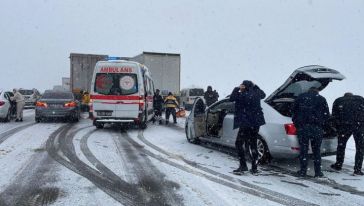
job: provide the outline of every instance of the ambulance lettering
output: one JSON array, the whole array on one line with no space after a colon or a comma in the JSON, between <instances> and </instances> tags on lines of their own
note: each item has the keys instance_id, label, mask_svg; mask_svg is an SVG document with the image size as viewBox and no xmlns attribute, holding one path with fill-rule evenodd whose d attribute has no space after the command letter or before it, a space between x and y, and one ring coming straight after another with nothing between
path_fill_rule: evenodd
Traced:
<instances>
[{"instance_id":1,"label":"ambulance lettering","mask_svg":"<svg viewBox=\"0 0 364 206\"><path fill-rule=\"evenodd\" d=\"M132 73L133 71L134 70L130 67L103 67L101 68L100 69L100 73Z\"/></svg>"}]
</instances>

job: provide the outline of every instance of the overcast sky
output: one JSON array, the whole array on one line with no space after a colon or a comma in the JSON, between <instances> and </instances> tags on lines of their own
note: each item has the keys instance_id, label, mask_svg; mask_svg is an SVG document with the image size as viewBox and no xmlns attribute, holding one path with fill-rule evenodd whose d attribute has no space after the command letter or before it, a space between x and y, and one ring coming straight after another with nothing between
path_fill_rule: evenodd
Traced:
<instances>
[{"instance_id":1,"label":"overcast sky","mask_svg":"<svg viewBox=\"0 0 364 206\"><path fill-rule=\"evenodd\" d=\"M286 0L254 1L206 1L151 0L147 1L95 0L64 0L60 1L52 0L2 0L0 10L0 49L1 65L0 88L10 88L17 87L47 89L62 83L60 78L69 76L69 56L70 52L101 54L108 54L114 56L134 56L144 51L181 53L181 87L196 85L203 87L211 85L220 92L221 96L226 95L246 78L255 82L269 94L283 83L293 70L299 67L312 64L318 64L339 70L348 78L343 81L333 83L323 93L331 100L347 91L351 91L364 95L363 71L364 65L364 1L331 0L323 1L290 1Z\"/></svg>"}]
</instances>

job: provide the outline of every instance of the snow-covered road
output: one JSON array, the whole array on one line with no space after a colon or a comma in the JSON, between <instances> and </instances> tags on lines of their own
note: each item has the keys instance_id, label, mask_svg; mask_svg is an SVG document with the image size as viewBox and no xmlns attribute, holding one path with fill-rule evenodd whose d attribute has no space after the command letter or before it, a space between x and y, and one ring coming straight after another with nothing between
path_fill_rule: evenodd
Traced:
<instances>
[{"instance_id":1,"label":"snow-covered road","mask_svg":"<svg viewBox=\"0 0 364 206\"><path fill-rule=\"evenodd\" d=\"M364 177L351 176L355 150L354 142L350 139L347 151L344 170L340 173L334 172L327 168L335 161L333 156L324 158L323 167L327 179L317 180L312 178L298 179L293 174L298 168L298 160L275 160L269 165L259 167L261 171L258 176L249 175L237 176L230 173L238 165L232 151L226 148L222 149L210 144L193 145L186 141L183 126L183 119L179 119L179 124L166 126L149 124L147 130L107 128L100 130L94 128L90 120L84 119L76 124L58 122L34 124L34 110L26 110L23 123L0 123L0 205L364 205Z\"/></svg>"}]
</instances>

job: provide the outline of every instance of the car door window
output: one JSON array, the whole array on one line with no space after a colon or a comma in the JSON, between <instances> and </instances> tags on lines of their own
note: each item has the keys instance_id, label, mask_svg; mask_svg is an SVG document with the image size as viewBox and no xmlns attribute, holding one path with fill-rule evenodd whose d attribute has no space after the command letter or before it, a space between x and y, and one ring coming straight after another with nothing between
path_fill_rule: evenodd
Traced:
<instances>
[{"instance_id":1,"label":"car door window","mask_svg":"<svg viewBox=\"0 0 364 206\"><path fill-rule=\"evenodd\" d=\"M225 110L229 113L234 113L235 110L234 103L235 102L231 102L227 100L225 101L223 101L213 106L210 110L210 112L218 112L224 110Z\"/></svg>"}]
</instances>

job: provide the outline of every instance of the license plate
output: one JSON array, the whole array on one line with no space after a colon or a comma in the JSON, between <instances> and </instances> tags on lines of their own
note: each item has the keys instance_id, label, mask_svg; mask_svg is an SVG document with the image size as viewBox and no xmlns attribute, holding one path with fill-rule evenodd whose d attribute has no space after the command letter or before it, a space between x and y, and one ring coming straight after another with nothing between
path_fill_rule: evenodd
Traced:
<instances>
[{"instance_id":1,"label":"license plate","mask_svg":"<svg viewBox=\"0 0 364 206\"><path fill-rule=\"evenodd\" d=\"M97 112L97 115L100 116L111 116L112 114L112 112L107 112L101 111L103 112Z\"/></svg>"},{"instance_id":2,"label":"license plate","mask_svg":"<svg viewBox=\"0 0 364 206\"><path fill-rule=\"evenodd\" d=\"M61 104L50 104L49 106L52 108L63 108L63 105Z\"/></svg>"}]
</instances>

